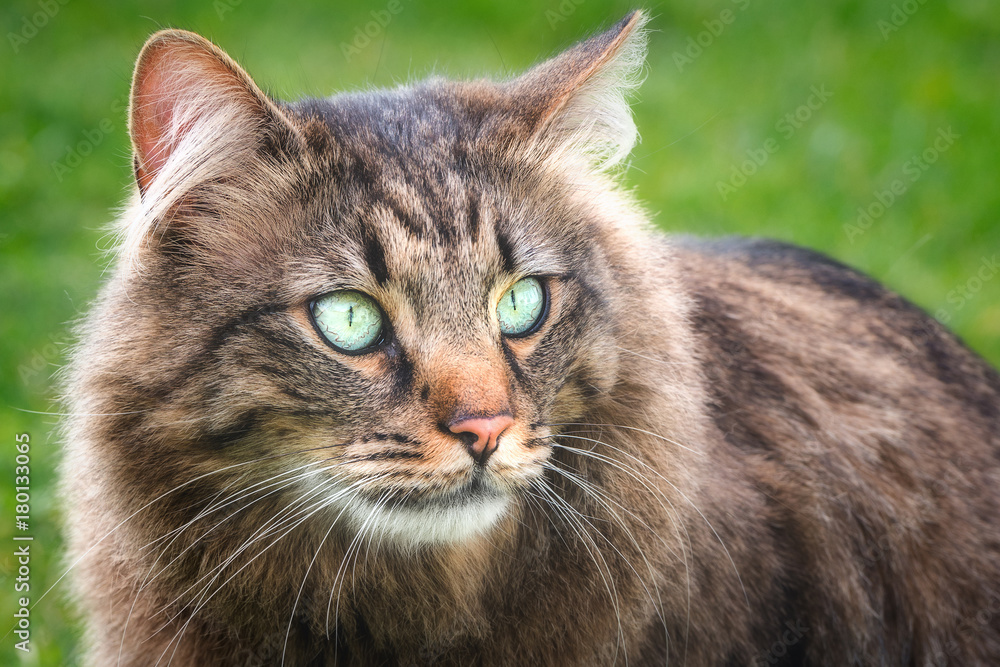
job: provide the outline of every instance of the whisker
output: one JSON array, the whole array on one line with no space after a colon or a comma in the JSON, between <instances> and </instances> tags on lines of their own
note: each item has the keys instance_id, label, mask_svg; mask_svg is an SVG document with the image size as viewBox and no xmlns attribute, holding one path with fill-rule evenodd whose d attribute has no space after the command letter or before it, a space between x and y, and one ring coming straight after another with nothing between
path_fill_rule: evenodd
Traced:
<instances>
[{"instance_id":1,"label":"whisker","mask_svg":"<svg viewBox=\"0 0 1000 667\"><path fill-rule=\"evenodd\" d=\"M229 496L221 505L215 504L210 504L198 513L195 517L184 524L166 533L162 536L148 543L141 549L145 549L170 536L180 534L191 525L213 513L239 501L255 492L255 487L262 487L256 491L266 490L269 486L278 487L277 491L286 487L282 486L285 482L277 481L273 478L257 482L247 487L243 487L237 494ZM302 466L288 470L278 474L279 478L286 475L292 474L303 469L315 466L319 462L311 462ZM228 489L237 483L234 479L234 482L227 485L214 497L217 498ZM271 494L269 493L256 500L259 500ZM305 477L308 475L302 475L300 479ZM240 509L245 509L248 505ZM222 523L221 522L212 529Z\"/></svg>"},{"instance_id":2,"label":"whisker","mask_svg":"<svg viewBox=\"0 0 1000 667\"><path fill-rule=\"evenodd\" d=\"M286 654L288 641L294 620L295 612L310 573L322 548L336 525L334 520L330 525L323 537L307 567L291 610L282 649L282 653L281 664L284 665Z\"/></svg>"},{"instance_id":3,"label":"whisker","mask_svg":"<svg viewBox=\"0 0 1000 667\"><path fill-rule=\"evenodd\" d=\"M148 413L154 409L150 408L141 410L117 412L105 413L64 413L45 411L39 411L26 409L13 406L8 406L9 409L29 414L33 414L46 416L67 417L100 417L121 416Z\"/></svg>"},{"instance_id":4,"label":"whisker","mask_svg":"<svg viewBox=\"0 0 1000 667\"><path fill-rule=\"evenodd\" d=\"M154 575L153 572L161 557L188 527L192 526L198 520L213 512L207 511L200 512L199 515L178 529L171 531L166 535L174 534L174 536L167 545L162 548L160 553L151 565L137 591L123 626L122 635L119 652L118 664L120 664L121 656L121 652L124 646L124 642L132 614L139 599L139 594L148 587L163 573L186 553L195 546L211 532L243 510L270 494L270 493L254 500L223 519L212 526L208 530L193 541L177 554ZM283 483L278 481L279 486L273 493L279 491L290 486L300 479L306 477L303 475ZM312 467L319 464L315 463L311 463L293 470L296 471L302 468ZM216 496L217 499L226 489L228 486L221 490ZM192 588L199 582L195 582L192 586L185 590L182 595ZM316 470L312 474L320 473L323 470ZM153 544L163 538L159 538L150 544ZM259 486L260 482L251 486ZM286 471L283 475L291 471Z\"/></svg>"},{"instance_id":5,"label":"whisker","mask_svg":"<svg viewBox=\"0 0 1000 667\"><path fill-rule=\"evenodd\" d=\"M346 488L335 491L332 495L323 497L318 501L300 510L312 497L322 496L328 489L324 483L303 494L295 501L287 505L283 510L263 524L245 540L239 548L188 588L185 593L215 571L221 571L255 543L260 541L289 524L294 524L237 571L234 576L293 530L307 518L350 493L356 487L372 481L366 479L357 481Z\"/></svg>"},{"instance_id":6,"label":"whisker","mask_svg":"<svg viewBox=\"0 0 1000 667\"><path fill-rule=\"evenodd\" d=\"M666 544L658 533L643 520L595 486L570 471L564 470L553 464L546 464L546 469L556 472L575 484L584 492L600 504L619 527L623 530L638 554L643 560L655 593L655 599L642 577L628 559L609 538L601 533L605 540L616 552L633 572L648 597L653 604L657 614L663 626L669 647L669 630L665 618L662 613L662 600L657 581L656 573L631 529L614 511L609 503L613 503L659 539L666 549L677 558L676 552Z\"/></svg>"},{"instance_id":7,"label":"whisker","mask_svg":"<svg viewBox=\"0 0 1000 667\"><path fill-rule=\"evenodd\" d=\"M229 465L197 476L162 493L139 508L123 519L72 562L60 576L31 604L31 609L35 608L61 581L95 549L106 539L131 520L158 502L190 485L207 478L216 475L241 467L293 455L334 448L347 443L338 443L306 449L284 452Z\"/></svg>"},{"instance_id":8,"label":"whisker","mask_svg":"<svg viewBox=\"0 0 1000 667\"><path fill-rule=\"evenodd\" d=\"M541 425L548 426L568 426L601 427L608 427L639 432L656 438L698 455L703 453L682 444L672 439L657 433L636 427L629 426L610 423L602 423L598 424L594 423L578 422L567 422L565 423L547 423Z\"/></svg>"},{"instance_id":9,"label":"whisker","mask_svg":"<svg viewBox=\"0 0 1000 667\"><path fill-rule=\"evenodd\" d=\"M172 602L165 604L159 613L164 613L177 604L183 596L205 579L209 579L204 586L201 594L194 600L180 607L181 611L193 605L192 610L174 637L164 650L164 655L173 643L169 665L173 658L187 629L197 614L227 583L266 551L270 547L302 523L298 522L283 534L278 536L272 543L263 549L218 586L209 594L210 587L216 582L227 566L231 563L257 540L252 536L232 554L199 578ZM173 617L168 616L164 624L157 632L162 631L179 615L180 611ZM261 539L273 533L273 529L269 528L257 539ZM301 498L293 504L300 504ZM254 535L261 532L261 527Z\"/></svg>"},{"instance_id":10,"label":"whisker","mask_svg":"<svg viewBox=\"0 0 1000 667\"><path fill-rule=\"evenodd\" d=\"M328 602L326 624L327 637L329 638L330 612L334 610L334 618L339 620L340 594L347 571L349 561L353 564L356 553L359 548L365 532L372 523L386 498L386 493L382 494L377 502L373 504L368 516L358 529L357 533L351 541L334 578ZM335 628L334 644L336 648L339 642L339 623L336 623ZM333 610L333 599L336 594L337 604Z\"/></svg>"},{"instance_id":11,"label":"whisker","mask_svg":"<svg viewBox=\"0 0 1000 667\"><path fill-rule=\"evenodd\" d=\"M620 601L610 568L600 550L588 533L583 522L594 528L583 516L563 499L544 484L544 480L540 478L539 483L536 487L550 502L550 506L567 520L568 525L581 540L586 547L588 554L596 566L615 612L618 628L618 638L616 646L616 656L619 649L624 650L624 632L621 621L621 612ZM624 653L627 666L627 652ZM601 560L599 564L597 557Z\"/></svg>"},{"instance_id":12,"label":"whisker","mask_svg":"<svg viewBox=\"0 0 1000 667\"><path fill-rule=\"evenodd\" d=\"M580 436L564 436L593 442L607 447L628 457L649 470L667 484L694 509L712 532L727 556L743 592L747 607L750 608L749 598L742 580L732 556L718 532L701 510L691 499L672 482L665 477L658 471L628 452L604 442ZM633 474L633 472L624 468L620 462L592 451L575 448L559 443L553 443L553 446L558 447L600 460L617 467L628 474ZM635 476L638 482L646 484L639 477Z\"/></svg>"},{"instance_id":13,"label":"whisker","mask_svg":"<svg viewBox=\"0 0 1000 667\"><path fill-rule=\"evenodd\" d=\"M202 599L197 606L191 613L176 637L177 641L173 651L176 651L180 638L197 613L230 581L265 553L278 542L301 525L309 518L353 490L357 486L373 482L387 475L376 478L358 480L346 488L340 490L332 497L321 501L312 505L305 515L297 519L293 525L272 541L263 549L252 557L224 581L216 587L212 593ZM224 562L223 566L227 565L233 561L237 555L233 555ZM245 543L237 552L242 553L250 545Z\"/></svg>"}]
</instances>

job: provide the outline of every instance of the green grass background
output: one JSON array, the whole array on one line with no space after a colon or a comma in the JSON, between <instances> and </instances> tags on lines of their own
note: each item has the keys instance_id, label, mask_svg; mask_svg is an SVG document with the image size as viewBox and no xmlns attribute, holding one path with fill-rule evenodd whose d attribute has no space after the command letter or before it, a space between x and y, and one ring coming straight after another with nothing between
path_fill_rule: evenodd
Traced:
<instances>
[{"instance_id":1,"label":"green grass background","mask_svg":"<svg viewBox=\"0 0 1000 667\"><path fill-rule=\"evenodd\" d=\"M627 178L663 229L710 235L737 233L775 237L814 247L873 274L945 320L994 365L1000 362L1000 276L982 267L1000 253L1000 169L1000 7L995 0L935 0L899 2L688 0L647 5L653 17L647 78L634 107L641 136ZM85 0L20 0L0 6L4 38L0 44L0 274L2 278L0 424L0 635L7 631L13 612L13 464L15 434L27 432L32 442L32 596L35 601L62 573L54 468L59 458L55 422L51 374L63 361L69 321L87 308L102 278L109 239L103 230L131 184L124 108L133 60L146 37L160 27L183 27L203 33L236 57L269 92L284 99L407 81L434 72L460 76L516 72L625 14L632 3L594 0L551 0L531 5L510 2L401 0L402 11L350 60L341 49L387 0L285 4L232 0L193 2L98 3ZM0 664L76 665L78 634L62 585L58 585L32 611L32 653L16 652L10 633L0 641ZM896 179L905 180L906 191L861 234L853 237L844 229ZM721 198L717 185L770 138L776 148L737 191ZM959 136L914 183L903 172L905 162L932 146L939 130L950 128ZM815 85L833 94L816 110L801 111ZM677 58L701 32L702 51L680 67ZM786 113L806 118L790 137L777 126ZM733 19L713 36L705 25L721 17Z\"/></svg>"}]
</instances>

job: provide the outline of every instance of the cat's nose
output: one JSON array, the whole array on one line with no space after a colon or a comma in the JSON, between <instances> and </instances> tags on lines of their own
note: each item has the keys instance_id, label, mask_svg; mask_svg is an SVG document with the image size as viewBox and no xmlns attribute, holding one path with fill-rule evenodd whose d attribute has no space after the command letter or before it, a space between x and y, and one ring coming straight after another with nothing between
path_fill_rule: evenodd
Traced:
<instances>
[{"instance_id":1,"label":"cat's nose","mask_svg":"<svg viewBox=\"0 0 1000 667\"><path fill-rule=\"evenodd\" d=\"M459 436L464 442L469 453L478 464L484 465L492 454L496 451L500 434L513 424L513 418L509 415L499 415L491 417L474 417L457 419L448 424L449 430Z\"/></svg>"}]
</instances>

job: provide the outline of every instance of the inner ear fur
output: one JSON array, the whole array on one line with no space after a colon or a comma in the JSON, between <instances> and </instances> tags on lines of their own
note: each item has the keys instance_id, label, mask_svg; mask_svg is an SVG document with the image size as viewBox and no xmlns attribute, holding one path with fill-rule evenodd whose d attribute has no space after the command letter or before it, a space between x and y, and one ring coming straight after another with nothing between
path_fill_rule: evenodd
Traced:
<instances>
[{"instance_id":1,"label":"inner ear fur","mask_svg":"<svg viewBox=\"0 0 1000 667\"><path fill-rule=\"evenodd\" d=\"M645 57L646 39L644 27L648 20L644 12L636 10L629 14L609 29L581 42L553 58L536 66L509 84L510 112L528 135L551 150L570 148L589 155L600 169L618 163L629 153L637 137L627 96L638 84Z\"/></svg>"},{"instance_id":2,"label":"inner ear fur","mask_svg":"<svg viewBox=\"0 0 1000 667\"><path fill-rule=\"evenodd\" d=\"M221 49L199 35L184 30L164 30L152 35L140 52L133 76L129 117L129 126L133 149L136 181L143 195L168 171L168 167L184 160L199 160L198 142L211 142L216 156L229 155L234 159L247 150L255 148L268 133L273 138L291 139L297 132L284 114L257 86L245 71Z\"/></svg>"}]
</instances>

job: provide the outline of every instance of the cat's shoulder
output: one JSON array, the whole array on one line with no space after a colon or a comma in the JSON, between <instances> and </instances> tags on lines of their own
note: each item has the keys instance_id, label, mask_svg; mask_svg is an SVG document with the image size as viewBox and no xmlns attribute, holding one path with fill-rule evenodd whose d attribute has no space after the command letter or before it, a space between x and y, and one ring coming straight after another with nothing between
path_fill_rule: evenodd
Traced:
<instances>
[{"instance_id":1,"label":"cat's shoulder","mask_svg":"<svg viewBox=\"0 0 1000 667\"><path fill-rule=\"evenodd\" d=\"M715 239L705 239L689 236L678 236L670 238L670 243L692 277L715 287L725 286L730 290L738 291L741 285L748 289L775 286L805 291L814 291L835 299L853 301L859 304L879 304L883 306L915 308L893 292L871 277L821 252L779 240L754 237L727 237Z\"/></svg>"},{"instance_id":2,"label":"cat's shoulder","mask_svg":"<svg viewBox=\"0 0 1000 667\"><path fill-rule=\"evenodd\" d=\"M979 411L979 418L994 425L1000 417L1000 375L958 337L921 308L869 276L819 252L778 241L754 238L728 238L708 241L683 236L670 241L692 304L689 318L705 346L719 358L729 359L728 367L749 368L758 363L769 366L780 375L799 375L802 368L786 361L794 358L814 369L854 367L869 374L879 374L884 383L926 387L932 377L961 397L964 405Z\"/></svg>"},{"instance_id":3,"label":"cat's shoulder","mask_svg":"<svg viewBox=\"0 0 1000 667\"><path fill-rule=\"evenodd\" d=\"M820 252L777 240L736 237L706 240L680 236L669 241L697 315L733 326L754 328L755 337L777 337L790 344L789 336L799 339L803 347L810 348L815 340L838 338L879 347L911 347L916 343L924 346L931 342L953 354L965 355L964 344L924 310L870 276Z\"/></svg>"}]
</instances>

